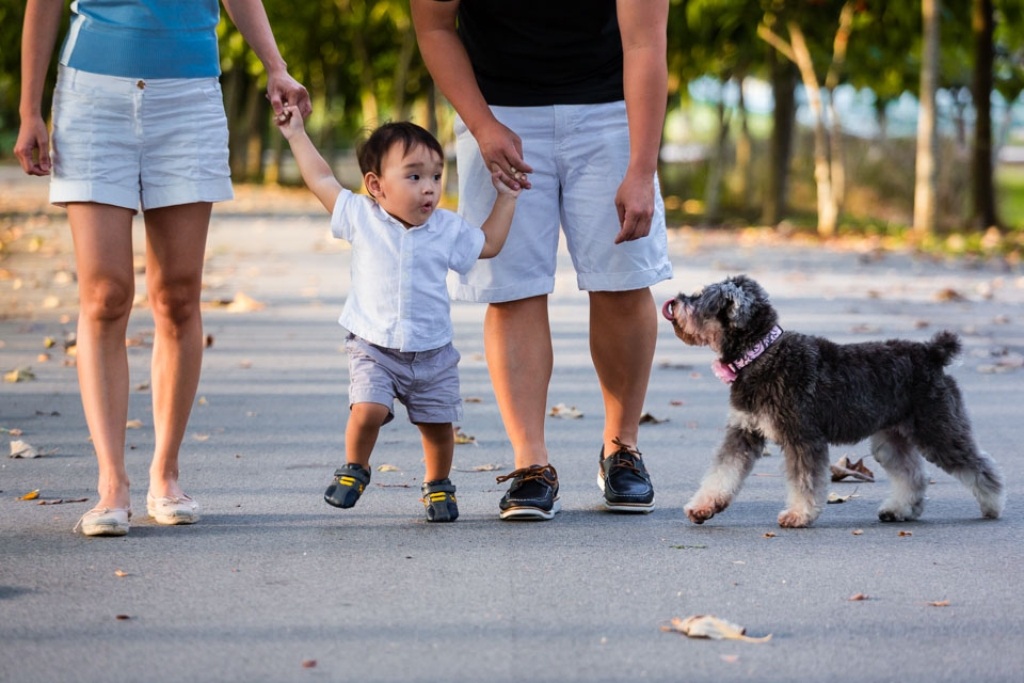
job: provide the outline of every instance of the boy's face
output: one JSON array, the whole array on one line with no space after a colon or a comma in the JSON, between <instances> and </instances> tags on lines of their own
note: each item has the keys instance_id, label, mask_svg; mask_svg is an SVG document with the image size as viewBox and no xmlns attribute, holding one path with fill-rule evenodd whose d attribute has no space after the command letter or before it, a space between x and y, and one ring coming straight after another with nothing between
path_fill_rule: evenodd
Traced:
<instances>
[{"instance_id":1,"label":"boy's face","mask_svg":"<svg viewBox=\"0 0 1024 683\"><path fill-rule=\"evenodd\" d=\"M365 178L366 186L379 204L385 211L408 227L418 226L426 222L436 208L441 195L441 176L444 162L436 153L422 145L416 145L403 153L402 145L395 145L385 155L381 164L381 175L368 173Z\"/></svg>"}]
</instances>

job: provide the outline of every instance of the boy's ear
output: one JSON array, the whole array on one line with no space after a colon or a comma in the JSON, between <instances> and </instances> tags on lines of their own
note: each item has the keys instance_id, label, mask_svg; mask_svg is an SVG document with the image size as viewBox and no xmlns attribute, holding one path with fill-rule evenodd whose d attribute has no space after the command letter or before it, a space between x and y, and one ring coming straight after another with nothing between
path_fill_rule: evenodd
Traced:
<instances>
[{"instance_id":1,"label":"boy's ear","mask_svg":"<svg viewBox=\"0 0 1024 683\"><path fill-rule=\"evenodd\" d=\"M382 193L380 178L372 171L366 173L364 176L364 184L367 190L373 198L378 198Z\"/></svg>"}]
</instances>

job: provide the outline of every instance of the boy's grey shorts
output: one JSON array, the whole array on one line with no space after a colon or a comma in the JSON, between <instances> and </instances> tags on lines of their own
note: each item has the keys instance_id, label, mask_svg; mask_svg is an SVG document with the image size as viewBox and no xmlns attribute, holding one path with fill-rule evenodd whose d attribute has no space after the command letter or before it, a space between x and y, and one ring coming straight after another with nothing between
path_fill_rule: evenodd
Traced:
<instances>
[{"instance_id":1,"label":"boy's grey shorts","mask_svg":"<svg viewBox=\"0 0 1024 683\"><path fill-rule=\"evenodd\" d=\"M345 345L349 361L349 404L368 402L383 404L390 412L384 423L392 421L394 400L398 399L405 406L411 423L446 423L461 420L463 413L458 371L460 355L451 343L436 349L417 352L404 352L375 345L353 334L348 334Z\"/></svg>"}]
</instances>

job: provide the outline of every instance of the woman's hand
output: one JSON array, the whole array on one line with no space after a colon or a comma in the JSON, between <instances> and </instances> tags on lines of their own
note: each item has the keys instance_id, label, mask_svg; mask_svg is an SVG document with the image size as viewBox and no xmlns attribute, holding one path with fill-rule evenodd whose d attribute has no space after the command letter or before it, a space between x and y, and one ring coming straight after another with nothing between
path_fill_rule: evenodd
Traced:
<instances>
[{"instance_id":1,"label":"woman's hand","mask_svg":"<svg viewBox=\"0 0 1024 683\"><path fill-rule=\"evenodd\" d=\"M17 140L14 148L14 152L25 172L30 175L39 176L49 175L51 170L51 160L49 150L49 133L45 122L41 116L22 120Z\"/></svg>"}]
</instances>

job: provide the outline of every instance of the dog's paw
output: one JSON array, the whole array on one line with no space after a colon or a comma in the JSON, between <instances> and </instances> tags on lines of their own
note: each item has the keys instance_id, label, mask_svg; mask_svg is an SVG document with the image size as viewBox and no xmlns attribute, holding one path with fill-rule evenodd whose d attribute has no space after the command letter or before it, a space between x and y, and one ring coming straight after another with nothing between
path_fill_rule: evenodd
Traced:
<instances>
[{"instance_id":1,"label":"dog's paw","mask_svg":"<svg viewBox=\"0 0 1024 683\"><path fill-rule=\"evenodd\" d=\"M731 501L719 498L700 496L696 496L684 506L684 511L690 521L696 524L701 524L710 519L716 514L726 509Z\"/></svg>"},{"instance_id":2,"label":"dog's paw","mask_svg":"<svg viewBox=\"0 0 1024 683\"><path fill-rule=\"evenodd\" d=\"M890 523L904 522L917 520L923 512L924 505L924 501L922 500L915 503L906 503L899 501L887 501L882 504L878 511L878 517L881 522Z\"/></svg>"},{"instance_id":3,"label":"dog's paw","mask_svg":"<svg viewBox=\"0 0 1024 683\"><path fill-rule=\"evenodd\" d=\"M786 509L779 513L778 518L778 523L780 527L787 528L805 528L811 525L817 517L806 512L802 512L791 509Z\"/></svg>"}]
</instances>

